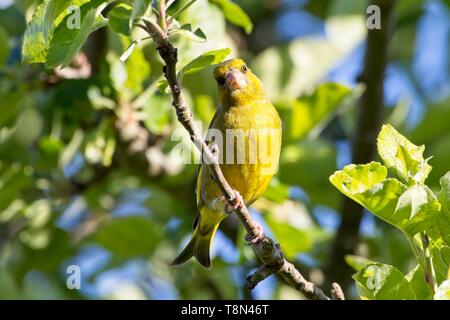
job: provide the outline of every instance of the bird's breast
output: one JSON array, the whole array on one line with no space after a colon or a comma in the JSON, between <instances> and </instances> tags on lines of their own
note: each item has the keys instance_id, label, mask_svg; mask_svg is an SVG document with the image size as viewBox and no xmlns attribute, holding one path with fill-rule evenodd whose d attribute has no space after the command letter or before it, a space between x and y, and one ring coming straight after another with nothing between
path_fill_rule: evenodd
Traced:
<instances>
[{"instance_id":1,"label":"bird's breast","mask_svg":"<svg viewBox=\"0 0 450 320\"><path fill-rule=\"evenodd\" d=\"M218 145L221 156L221 168L225 177L232 187L240 192L243 197L245 202L250 202L257 198L266 188L271 178L277 172L281 143L281 127L278 114L275 109L271 104L264 103L251 106L237 107L230 108L225 114L224 112L222 122L219 118L219 127L222 134L222 141Z\"/></svg>"}]
</instances>

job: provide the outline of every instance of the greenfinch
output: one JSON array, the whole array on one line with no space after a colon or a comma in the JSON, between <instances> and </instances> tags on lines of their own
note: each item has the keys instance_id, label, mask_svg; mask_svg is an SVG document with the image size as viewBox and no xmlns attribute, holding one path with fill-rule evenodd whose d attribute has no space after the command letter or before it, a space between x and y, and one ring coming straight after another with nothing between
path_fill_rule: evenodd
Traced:
<instances>
[{"instance_id":1,"label":"greenfinch","mask_svg":"<svg viewBox=\"0 0 450 320\"><path fill-rule=\"evenodd\" d=\"M267 97L262 83L244 62L240 59L233 59L221 63L214 69L214 77L217 83L219 96L219 104L210 125L207 141L213 141L219 153L221 169L225 178L235 191L235 198L232 205L228 205L205 163L201 164L198 172L196 190L199 215L194 223L194 232L192 238L184 249L175 259L172 264L177 265L183 263L194 256L203 267L210 268L211 262L209 253L213 237L220 223L230 213L244 204L248 206L258 198L264 192L277 169L281 145L281 120L276 110Z\"/></svg>"}]
</instances>

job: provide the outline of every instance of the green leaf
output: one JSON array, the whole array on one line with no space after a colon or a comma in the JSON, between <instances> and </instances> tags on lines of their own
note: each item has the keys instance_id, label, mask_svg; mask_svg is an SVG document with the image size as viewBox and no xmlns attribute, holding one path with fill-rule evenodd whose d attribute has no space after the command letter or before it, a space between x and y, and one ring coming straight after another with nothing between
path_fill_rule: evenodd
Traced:
<instances>
[{"instance_id":1,"label":"green leaf","mask_svg":"<svg viewBox=\"0 0 450 320\"><path fill-rule=\"evenodd\" d=\"M9 35L8 34L4 28L0 25L0 68L1 68L6 64L10 51Z\"/></svg>"},{"instance_id":2,"label":"green leaf","mask_svg":"<svg viewBox=\"0 0 450 320\"><path fill-rule=\"evenodd\" d=\"M335 147L330 143L323 140L317 139L315 140L306 140L296 145L288 145L283 148L280 159L279 176L280 182L290 185L299 186L307 192L313 203L320 203L332 207L337 208L340 200L332 186L328 184L329 173L336 169L336 158L337 156Z\"/></svg>"},{"instance_id":3,"label":"green leaf","mask_svg":"<svg viewBox=\"0 0 450 320\"><path fill-rule=\"evenodd\" d=\"M446 173L440 180L441 190L438 196L438 199L441 205L441 211L439 216L437 225L440 235L447 245L450 246L450 172Z\"/></svg>"},{"instance_id":4,"label":"green leaf","mask_svg":"<svg viewBox=\"0 0 450 320\"><path fill-rule=\"evenodd\" d=\"M71 162L78 151L82 143L84 138L84 134L83 130L79 129L74 132L74 133L70 141L61 153L60 159L59 160L59 164L60 168L64 168L66 166Z\"/></svg>"},{"instance_id":5,"label":"green leaf","mask_svg":"<svg viewBox=\"0 0 450 320\"><path fill-rule=\"evenodd\" d=\"M263 197L269 200L280 204L284 202L285 200L289 198L289 186L285 184L281 183L276 179L272 179L269 185L263 195Z\"/></svg>"},{"instance_id":6,"label":"green leaf","mask_svg":"<svg viewBox=\"0 0 450 320\"><path fill-rule=\"evenodd\" d=\"M39 141L39 152L40 150L39 159L39 163L38 170L51 170L57 167L60 154L64 147L63 143L58 139L54 137L48 136L43 136Z\"/></svg>"},{"instance_id":7,"label":"green leaf","mask_svg":"<svg viewBox=\"0 0 450 320\"><path fill-rule=\"evenodd\" d=\"M386 166L392 169L406 184L419 183L423 183L426 179L432 168L427 162L429 160L423 158L424 146L417 146L413 144L407 139L396 131L391 125L384 125L382 128L377 141L378 151Z\"/></svg>"},{"instance_id":8,"label":"green leaf","mask_svg":"<svg viewBox=\"0 0 450 320\"><path fill-rule=\"evenodd\" d=\"M186 24L177 29L172 30L170 34L170 35L179 34L191 40L198 42L205 42L206 40L206 36L200 28L198 28L194 31L192 31L192 28L190 24Z\"/></svg>"},{"instance_id":9,"label":"green leaf","mask_svg":"<svg viewBox=\"0 0 450 320\"><path fill-rule=\"evenodd\" d=\"M109 24L112 30L119 33L126 35L131 35L131 25L130 21L132 18L132 14L133 10L132 6L122 3L113 8L108 15Z\"/></svg>"},{"instance_id":10,"label":"green leaf","mask_svg":"<svg viewBox=\"0 0 450 320\"><path fill-rule=\"evenodd\" d=\"M358 290L362 299L386 300L413 299L417 299L410 284L401 271L390 265L378 263L373 263L363 268L352 277L356 282Z\"/></svg>"},{"instance_id":11,"label":"green leaf","mask_svg":"<svg viewBox=\"0 0 450 320\"><path fill-rule=\"evenodd\" d=\"M119 96L125 96L129 94L128 90L124 90L125 85L128 79L128 75L126 67L117 57L113 52L107 54L106 58L110 66L109 75L112 85L115 90Z\"/></svg>"},{"instance_id":12,"label":"green leaf","mask_svg":"<svg viewBox=\"0 0 450 320\"><path fill-rule=\"evenodd\" d=\"M158 242L158 232L154 224L147 218L139 216L133 216L131 217L119 218L109 221L100 227L93 239L101 245L115 254L123 258L150 255Z\"/></svg>"},{"instance_id":13,"label":"green leaf","mask_svg":"<svg viewBox=\"0 0 450 320\"><path fill-rule=\"evenodd\" d=\"M231 49L227 48L217 50L209 51L204 53L187 64L187 65L182 68L181 73L182 75L191 74L196 72L208 66L216 64L221 62L231 53Z\"/></svg>"},{"instance_id":14,"label":"green leaf","mask_svg":"<svg viewBox=\"0 0 450 320\"><path fill-rule=\"evenodd\" d=\"M33 182L31 175L33 173L33 169L29 167L23 165L18 162L13 163L12 165L8 166L2 161L0 161L0 184L2 187L2 192L0 192L0 212L2 213L0 216L0 221L6 219L4 210L10 203L16 199L22 198L22 191L30 187Z\"/></svg>"},{"instance_id":15,"label":"green leaf","mask_svg":"<svg viewBox=\"0 0 450 320\"><path fill-rule=\"evenodd\" d=\"M152 95L142 109L143 113L145 117L144 122L146 126L152 133L157 134L161 134L170 122L170 103L168 97L164 96L156 95Z\"/></svg>"},{"instance_id":16,"label":"green leaf","mask_svg":"<svg viewBox=\"0 0 450 320\"><path fill-rule=\"evenodd\" d=\"M291 143L308 136L317 136L332 117L334 111L345 104L346 106L350 102L354 101L359 94L355 95L351 89L336 83L325 83L318 86L312 94L306 95L294 100L285 112L281 109L281 115L285 126L283 134L285 142Z\"/></svg>"},{"instance_id":17,"label":"green leaf","mask_svg":"<svg viewBox=\"0 0 450 320\"><path fill-rule=\"evenodd\" d=\"M81 6L81 23L80 28L73 28L67 23L67 19L57 27L51 42L46 61L46 66L49 68L53 68L59 66L65 67L69 65L76 54L85 42L90 34L96 30L107 25L108 20L103 17L101 13L108 3L104 2L99 7L92 7L95 2Z\"/></svg>"},{"instance_id":18,"label":"green leaf","mask_svg":"<svg viewBox=\"0 0 450 320\"><path fill-rule=\"evenodd\" d=\"M343 193L349 197L367 208L371 211L379 211L383 209L387 206L392 207L394 212L398 197L406 190L406 187L402 187L401 183L394 179L389 179L385 180L387 176L387 168L377 162L371 162L370 164L358 165L351 164L345 167L341 170L334 173L330 178L331 183ZM381 192L386 193L383 195L379 195L375 198L370 198L370 194L378 194ZM396 200L391 204L391 200Z\"/></svg>"},{"instance_id":19,"label":"green leaf","mask_svg":"<svg viewBox=\"0 0 450 320\"><path fill-rule=\"evenodd\" d=\"M324 37L302 37L281 45L273 46L262 51L251 60L251 67L254 72L264 84L266 93L271 100L276 102L296 99L302 94L313 88L325 78L334 67L362 42L365 41L365 35L367 31L365 20L362 16L344 16L327 19L325 23L326 33ZM320 63L311 63L311 61L320 61ZM338 36L345 34L345 37Z\"/></svg>"},{"instance_id":20,"label":"green leaf","mask_svg":"<svg viewBox=\"0 0 450 320\"><path fill-rule=\"evenodd\" d=\"M339 171L330 177L332 184L348 197L359 203L378 217L395 226L411 236L414 236L417 232L431 229L435 226L439 216L440 205L432 191L426 185L414 185L409 188L397 180L392 178L387 178L387 168L375 161L365 165L350 165Z\"/></svg>"},{"instance_id":21,"label":"green leaf","mask_svg":"<svg viewBox=\"0 0 450 320\"><path fill-rule=\"evenodd\" d=\"M417 265L414 269L409 272L406 276L407 281L409 282L414 292L417 299L422 300L428 300L432 298L432 295L429 287L425 281L425 276L423 270L420 266L421 265Z\"/></svg>"},{"instance_id":22,"label":"green leaf","mask_svg":"<svg viewBox=\"0 0 450 320\"><path fill-rule=\"evenodd\" d=\"M159 80L157 84L157 87L160 92L164 94L169 94L170 92L170 87L168 81L164 79L160 80Z\"/></svg>"},{"instance_id":23,"label":"green leaf","mask_svg":"<svg viewBox=\"0 0 450 320\"><path fill-rule=\"evenodd\" d=\"M449 171L440 179L441 191L438 196L440 202L444 211L450 212L450 171Z\"/></svg>"},{"instance_id":24,"label":"green leaf","mask_svg":"<svg viewBox=\"0 0 450 320\"><path fill-rule=\"evenodd\" d=\"M107 97L103 96L99 88L97 87L92 87L88 89L87 94L90 102L93 108L97 110L105 109L112 110L116 107L116 102L111 99Z\"/></svg>"},{"instance_id":25,"label":"green leaf","mask_svg":"<svg viewBox=\"0 0 450 320\"><path fill-rule=\"evenodd\" d=\"M351 255L346 255L345 258L346 263L356 271L359 271L365 267L370 264L376 263L376 262L361 256Z\"/></svg>"},{"instance_id":26,"label":"green leaf","mask_svg":"<svg viewBox=\"0 0 450 320\"><path fill-rule=\"evenodd\" d=\"M197 1L195 0L191 0L185 4L179 9L174 13L171 16L172 21L174 19L175 19L182 13L186 10L193 4Z\"/></svg>"},{"instance_id":27,"label":"green leaf","mask_svg":"<svg viewBox=\"0 0 450 320\"><path fill-rule=\"evenodd\" d=\"M299 229L291 225L286 222L280 222L269 216L267 216L266 221L269 227L273 233L276 239L282 243L283 253L290 259L294 258L300 253L305 252L310 250L312 246L312 240L309 235L308 231Z\"/></svg>"},{"instance_id":28,"label":"green leaf","mask_svg":"<svg viewBox=\"0 0 450 320\"><path fill-rule=\"evenodd\" d=\"M71 6L78 7L89 1L90 0L45 0L37 6L33 14L33 16L27 27L24 37L22 49L22 63L44 63L46 60L47 54L55 29L63 20L67 15L75 13L68 10Z\"/></svg>"},{"instance_id":29,"label":"green leaf","mask_svg":"<svg viewBox=\"0 0 450 320\"><path fill-rule=\"evenodd\" d=\"M5 30L11 37L16 36L22 36L26 28L26 23L24 14L20 5L11 5L7 7L3 6L0 10L0 20L2 26Z\"/></svg>"},{"instance_id":30,"label":"green leaf","mask_svg":"<svg viewBox=\"0 0 450 320\"><path fill-rule=\"evenodd\" d=\"M134 51L137 45L143 41L145 40L149 40L152 38L150 37L143 37L145 38L140 38L133 41L131 43L128 47L120 57L119 60L124 63L124 62L128 60L131 55Z\"/></svg>"},{"instance_id":31,"label":"green leaf","mask_svg":"<svg viewBox=\"0 0 450 320\"><path fill-rule=\"evenodd\" d=\"M151 72L150 68L150 64L145 58L143 51L137 50L125 63L127 75L126 87L131 91L133 95L137 95L143 91L143 87L145 80L149 78Z\"/></svg>"},{"instance_id":32,"label":"green leaf","mask_svg":"<svg viewBox=\"0 0 450 320\"><path fill-rule=\"evenodd\" d=\"M440 212L440 205L434 193L425 185L414 185L407 189L399 198L395 212L395 216L406 217L409 219L398 226L408 234L412 236L418 232L428 230L435 226Z\"/></svg>"},{"instance_id":33,"label":"green leaf","mask_svg":"<svg viewBox=\"0 0 450 320\"><path fill-rule=\"evenodd\" d=\"M347 166L342 170L337 172L330 177L330 182L344 194L366 208L380 218L402 229L405 223L409 220L410 216L409 212L403 211L396 214L397 203L400 197L406 190L406 186L397 180L392 178L387 178L387 168L377 162L373 162L363 165L356 165L352 164Z\"/></svg>"},{"instance_id":34,"label":"green leaf","mask_svg":"<svg viewBox=\"0 0 450 320\"><path fill-rule=\"evenodd\" d=\"M133 0L132 11L131 16L129 22L129 28L131 29L133 26L133 22L137 19L141 17L146 15L146 13L150 11L153 0Z\"/></svg>"},{"instance_id":35,"label":"green leaf","mask_svg":"<svg viewBox=\"0 0 450 320\"><path fill-rule=\"evenodd\" d=\"M114 137L113 126L108 120L104 120L99 127L95 130L87 137L86 142L84 153L86 161L90 164L101 164L104 166L110 166L112 162L112 158L116 145L116 141Z\"/></svg>"},{"instance_id":36,"label":"green leaf","mask_svg":"<svg viewBox=\"0 0 450 320\"><path fill-rule=\"evenodd\" d=\"M40 249L33 249L27 246L24 249L23 255L24 259L19 260L19 265L14 267L14 272L18 274L20 279L25 276L26 272L33 269L41 270L47 272L54 272L63 262L75 253L74 246L70 242L69 234L64 230L57 228L48 228L46 229L38 229L34 234L30 234L26 237L23 237L26 243L29 240L39 240L36 238L45 238L46 245Z\"/></svg>"},{"instance_id":37,"label":"green leaf","mask_svg":"<svg viewBox=\"0 0 450 320\"><path fill-rule=\"evenodd\" d=\"M423 143L429 144L445 136L449 133L448 130L448 121L447 121L450 117L450 97L449 97L435 104L427 105L426 112L423 118L412 131L410 136L413 141L420 141Z\"/></svg>"},{"instance_id":38,"label":"green leaf","mask_svg":"<svg viewBox=\"0 0 450 320\"><path fill-rule=\"evenodd\" d=\"M251 20L242 8L237 4L230 0L210 0L210 2L216 5L221 9L224 14L226 19L233 24L237 26L241 27L245 30L247 34L251 33L253 29L253 25Z\"/></svg>"},{"instance_id":39,"label":"green leaf","mask_svg":"<svg viewBox=\"0 0 450 320\"><path fill-rule=\"evenodd\" d=\"M438 288L434 296L434 300L450 300L450 280L445 280L447 281L442 282L440 286Z\"/></svg>"},{"instance_id":40,"label":"green leaf","mask_svg":"<svg viewBox=\"0 0 450 320\"><path fill-rule=\"evenodd\" d=\"M450 274L449 275L450 267L450 247L446 246L441 246L435 245L431 250L433 266L435 271L436 279L437 283L440 283L445 280L449 278Z\"/></svg>"}]
</instances>

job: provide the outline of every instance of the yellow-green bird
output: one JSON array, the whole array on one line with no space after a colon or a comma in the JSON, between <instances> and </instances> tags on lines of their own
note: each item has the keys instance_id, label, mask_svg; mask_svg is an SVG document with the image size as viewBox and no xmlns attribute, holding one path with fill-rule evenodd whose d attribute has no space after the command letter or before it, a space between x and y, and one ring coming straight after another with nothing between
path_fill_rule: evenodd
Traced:
<instances>
[{"instance_id":1,"label":"yellow-green bird","mask_svg":"<svg viewBox=\"0 0 450 320\"><path fill-rule=\"evenodd\" d=\"M236 196L232 209L235 210L243 204L249 205L257 199L266 189L273 175L277 171L281 144L281 120L276 110L266 96L262 83L241 59L233 59L221 63L214 69L214 77L218 85L219 97L219 104L211 123L209 132L220 153L221 162L220 166L225 178L234 190ZM211 262L209 252L213 237L220 223L229 213L225 199L213 179L206 164L202 164L199 169L196 189L199 214L194 225L194 235L186 247L175 259L172 264L175 265L183 263L194 256L200 264L207 268L211 267Z\"/></svg>"}]
</instances>

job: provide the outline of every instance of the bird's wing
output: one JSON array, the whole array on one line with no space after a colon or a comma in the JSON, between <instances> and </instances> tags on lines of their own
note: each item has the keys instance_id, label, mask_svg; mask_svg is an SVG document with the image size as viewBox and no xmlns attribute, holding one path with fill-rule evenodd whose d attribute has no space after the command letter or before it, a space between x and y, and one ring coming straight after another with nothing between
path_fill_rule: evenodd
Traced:
<instances>
[{"instance_id":1,"label":"bird's wing","mask_svg":"<svg viewBox=\"0 0 450 320\"><path fill-rule=\"evenodd\" d=\"M201 194L200 186L201 184L200 182L202 174L202 171L204 167L203 164L203 158L201 162L201 163L198 167L196 175L196 186L195 191L196 189L197 204L200 209L202 199ZM212 119L209 125L208 130L212 128L212 126L213 126L218 114L217 110L214 114ZM209 147L209 141L206 141L206 142Z\"/></svg>"}]
</instances>

